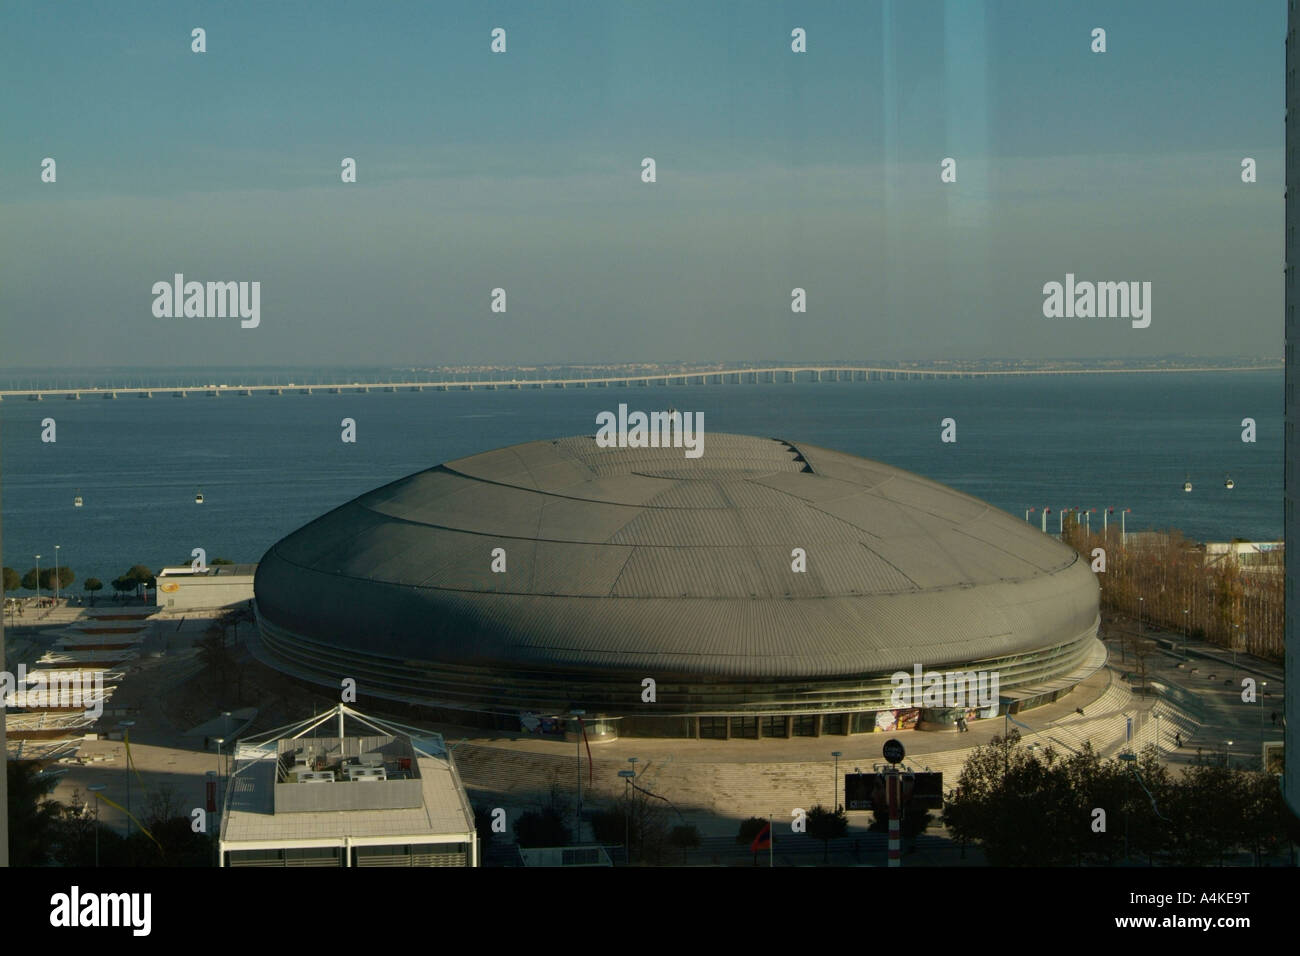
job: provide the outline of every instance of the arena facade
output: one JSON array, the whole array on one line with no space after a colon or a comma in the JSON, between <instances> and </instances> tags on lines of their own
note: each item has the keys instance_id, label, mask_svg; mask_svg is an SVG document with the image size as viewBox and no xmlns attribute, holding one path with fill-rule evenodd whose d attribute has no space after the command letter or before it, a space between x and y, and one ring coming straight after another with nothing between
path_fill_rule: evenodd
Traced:
<instances>
[{"instance_id":1,"label":"arena facade","mask_svg":"<svg viewBox=\"0 0 1300 956\"><path fill-rule=\"evenodd\" d=\"M360 698L449 723L537 733L576 733L578 710L588 736L752 738L840 735L914 727L937 729L1053 701L1103 665L1097 581L1079 554L1026 522L951 488L878 462L793 441L709 433L707 455L687 459L679 448L602 448L591 435L532 442L479 454L408 476L344 504L273 545L257 567L258 656L287 675L336 690L352 677ZM996 694L977 700L931 694L899 702L898 671L911 675L994 674Z\"/></svg>"}]
</instances>

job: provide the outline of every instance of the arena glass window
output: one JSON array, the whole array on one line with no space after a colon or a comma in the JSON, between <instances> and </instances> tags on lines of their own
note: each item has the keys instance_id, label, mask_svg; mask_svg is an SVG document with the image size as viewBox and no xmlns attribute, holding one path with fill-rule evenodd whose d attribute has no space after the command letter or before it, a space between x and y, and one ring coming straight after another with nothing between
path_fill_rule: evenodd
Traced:
<instances>
[{"instance_id":1,"label":"arena glass window","mask_svg":"<svg viewBox=\"0 0 1300 956\"><path fill-rule=\"evenodd\" d=\"M730 735L732 738L751 739L758 739L758 717L731 717Z\"/></svg>"},{"instance_id":2,"label":"arena glass window","mask_svg":"<svg viewBox=\"0 0 1300 956\"><path fill-rule=\"evenodd\" d=\"M823 716L822 729L822 735L843 735L845 731L845 714L828 714Z\"/></svg>"},{"instance_id":3,"label":"arena glass window","mask_svg":"<svg viewBox=\"0 0 1300 956\"><path fill-rule=\"evenodd\" d=\"M699 738L704 739L726 739L728 723L726 717L699 717Z\"/></svg>"},{"instance_id":4,"label":"arena glass window","mask_svg":"<svg viewBox=\"0 0 1300 956\"><path fill-rule=\"evenodd\" d=\"M783 716L766 716L762 718L762 736L769 738L784 738L788 736L787 722L787 718Z\"/></svg>"},{"instance_id":5,"label":"arena glass window","mask_svg":"<svg viewBox=\"0 0 1300 956\"><path fill-rule=\"evenodd\" d=\"M816 736L817 732L816 724L817 720L816 715L804 714L806 715L797 715L792 718L792 736Z\"/></svg>"}]
</instances>

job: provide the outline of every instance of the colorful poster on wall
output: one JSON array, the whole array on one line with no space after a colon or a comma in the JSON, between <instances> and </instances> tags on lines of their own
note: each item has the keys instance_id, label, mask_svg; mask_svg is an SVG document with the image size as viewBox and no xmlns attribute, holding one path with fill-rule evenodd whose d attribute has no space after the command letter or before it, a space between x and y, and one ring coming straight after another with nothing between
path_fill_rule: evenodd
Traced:
<instances>
[{"instance_id":1,"label":"colorful poster on wall","mask_svg":"<svg viewBox=\"0 0 1300 956\"><path fill-rule=\"evenodd\" d=\"M886 732L896 730L911 730L916 728L921 716L921 708L909 708L905 709L876 711L876 717L875 732Z\"/></svg>"}]
</instances>

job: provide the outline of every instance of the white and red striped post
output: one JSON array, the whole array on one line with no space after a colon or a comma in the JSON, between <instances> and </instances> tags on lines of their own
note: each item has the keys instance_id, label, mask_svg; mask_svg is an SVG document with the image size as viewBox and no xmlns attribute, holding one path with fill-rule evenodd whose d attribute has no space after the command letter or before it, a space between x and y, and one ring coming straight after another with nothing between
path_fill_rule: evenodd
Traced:
<instances>
[{"instance_id":1,"label":"white and red striped post","mask_svg":"<svg viewBox=\"0 0 1300 956\"><path fill-rule=\"evenodd\" d=\"M889 811L888 848L888 867L894 867L901 866L900 800L900 775L894 767L887 770L886 787Z\"/></svg>"}]
</instances>

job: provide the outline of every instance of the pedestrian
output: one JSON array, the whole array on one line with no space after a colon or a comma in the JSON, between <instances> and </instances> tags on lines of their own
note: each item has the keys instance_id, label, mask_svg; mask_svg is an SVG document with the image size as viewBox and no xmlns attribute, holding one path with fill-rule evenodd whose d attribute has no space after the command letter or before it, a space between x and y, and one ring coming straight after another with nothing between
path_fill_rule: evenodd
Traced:
<instances>
[{"instance_id":1,"label":"pedestrian","mask_svg":"<svg viewBox=\"0 0 1300 956\"><path fill-rule=\"evenodd\" d=\"M1175 737L1176 745L1177 749L1182 747L1182 742L1180 733L1176 732Z\"/></svg>"}]
</instances>

